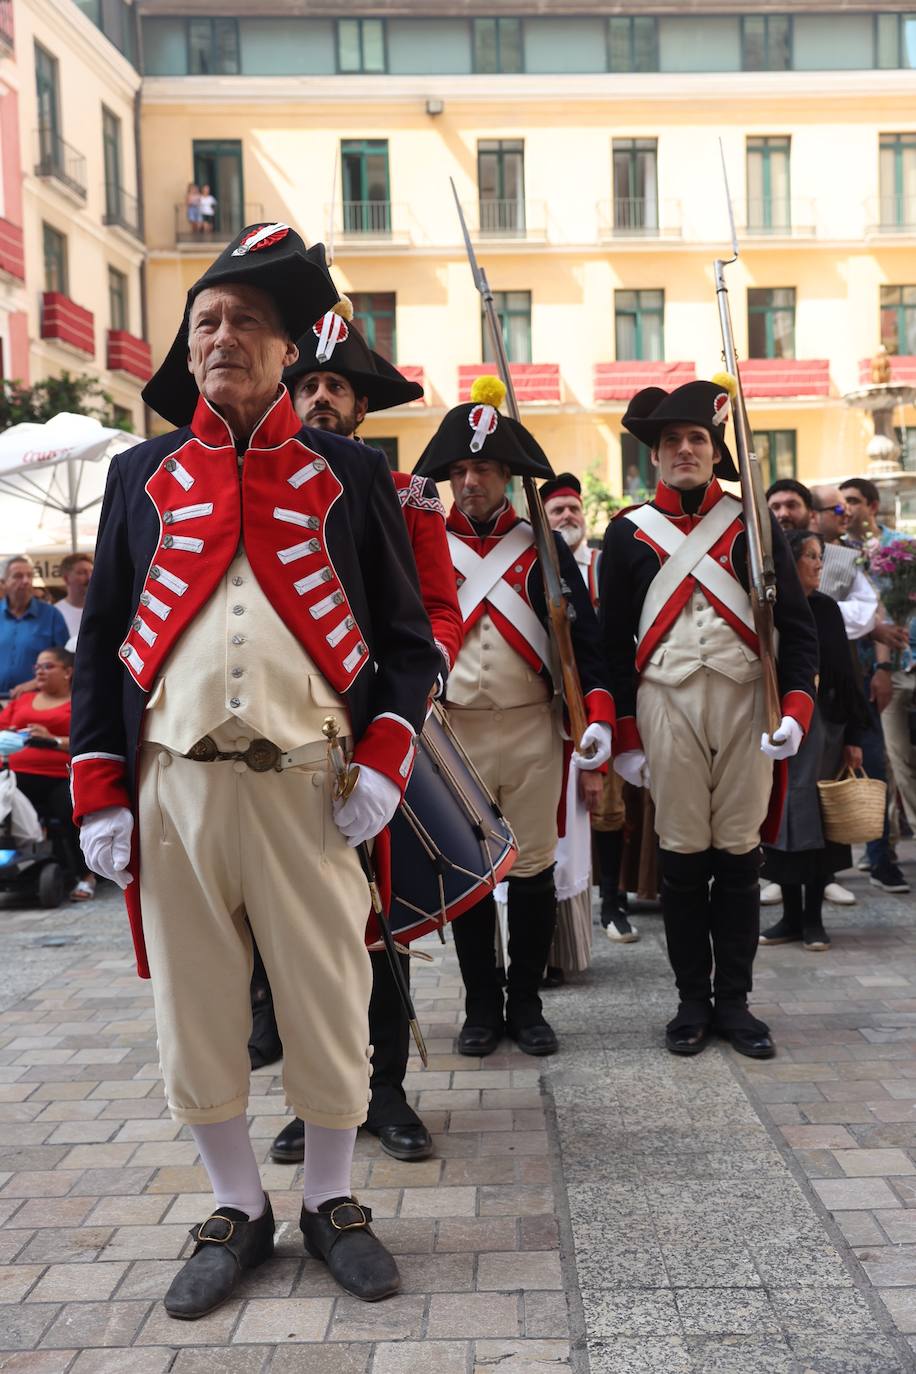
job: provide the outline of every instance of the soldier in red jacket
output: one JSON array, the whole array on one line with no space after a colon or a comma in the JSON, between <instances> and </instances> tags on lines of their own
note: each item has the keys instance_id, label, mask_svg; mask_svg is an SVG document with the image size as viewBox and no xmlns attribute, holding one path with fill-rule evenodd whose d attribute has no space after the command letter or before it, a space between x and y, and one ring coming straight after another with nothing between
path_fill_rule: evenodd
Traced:
<instances>
[{"instance_id":1,"label":"soldier in red jacket","mask_svg":"<svg viewBox=\"0 0 916 1374\"><path fill-rule=\"evenodd\" d=\"M353 310L345 296L334 310L321 318L298 340L299 358L284 376L302 423L331 433L352 437L367 414L422 399L423 387L403 377L389 362L369 347L349 318ZM370 1039L373 1047L371 1096L365 1128L377 1137L383 1149L398 1160L423 1160L433 1151L430 1132L407 1101L403 1086L409 1051L409 1027L385 951L372 949L373 986L369 1013ZM398 472L392 473L417 566L422 599L441 655L440 684L444 683L461 646L463 631L445 529L445 512L432 481ZM304 1124L297 1117L275 1137L270 1156L278 1163L298 1163L304 1158ZM265 974L259 984L252 983L254 1021L272 1019L269 988ZM406 955L400 957L408 980L410 960ZM267 1026L267 1034L278 1038L275 1025Z\"/></svg>"},{"instance_id":2,"label":"soldier in red jacket","mask_svg":"<svg viewBox=\"0 0 916 1374\"><path fill-rule=\"evenodd\" d=\"M141 973L151 976L165 1094L173 1117L189 1126L214 1189L216 1210L193 1234L196 1245L164 1299L170 1316L200 1318L230 1297L242 1274L273 1254L274 1222L248 1134L251 945L246 914L269 972L284 1046L284 1087L291 1106L307 1124L301 1228L307 1253L321 1260L345 1290L368 1301L386 1297L400 1286L396 1263L370 1229L371 1214L350 1195L352 1148L368 1104L371 968L364 941L369 892L354 846L382 833L408 784L428 699L442 665L423 606L398 500L382 453L300 424L280 375L298 357L293 335L337 298L320 247L308 250L290 227L276 222L246 228L190 290L181 327L163 365L144 391L146 402L179 428L119 455L111 464L101 518L94 577L81 626L72 706L72 787L89 868L125 886ZM360 774L348 798L334 801L321 723L334 712Z\"/></svg>"}]
</instances>

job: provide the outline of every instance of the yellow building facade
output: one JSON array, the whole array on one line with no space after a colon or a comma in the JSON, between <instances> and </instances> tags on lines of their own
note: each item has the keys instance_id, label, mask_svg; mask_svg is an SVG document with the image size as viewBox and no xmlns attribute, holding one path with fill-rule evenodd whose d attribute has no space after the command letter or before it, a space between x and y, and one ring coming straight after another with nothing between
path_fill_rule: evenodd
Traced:
<instances>
[{"instance_id":1,"label":"yellow building facade","mask_svg":"<svg viewBox=\"0 0 916 1374\"><path fill-rule=\"evenodd\" d=\"M237 71L162 73L167 36L177 53L178 7L141 3L148 60L142 88L141 140L149 259L149 330L156 360L171 342L187 288L242 222L263 218L288 221L312 241L333 242L335 282L356 300L358 318L400 367L422 370L427 400L367 419L362 434L391 441L401 469L412 468L445 409L466 397L467 378L484 367L480 306L464 253L449 179L453 179L502 313L525 419L558 470L592 471L619 493L648 479L645 454L620 435L626 397L645 381L668 385L721 368L721 345L712 274L713 258L728 255L729 230L719 151L721 137L741 242L741 259L726 276L752 420L770 476L794 474L805 481L863 471L871 423L842 399L858 386L882 338L890 347L895 378L916 379L916 73L906 65L876 67L890 7L863 4L876 54L855 68L854 29L842 30L836 69L641 71L393 71L392 55L402 41L387 22L387 71L259 75L243 29ZM747 43L746 20L711 4L704 52L702 31L688 32L701 63L716 64L732 24ZM219 204L212 228L197 229L187 218L186 191L206 177ZM458 61L427 39L413 63L434 68ZM679 60L671 33L658 18L659 64ZM525 51L547 53L550 34L528 28ZM230 39L212 24L245 24L208 19L216 62ZM357 32L363 63L377 32L366 18ZM794 51L815 43L795 18ZM259 31L260 57L285 29ZM594 35L609 24L606 7L596 7ZM202 42L200 22L185 17L186 31ZM916 426L916 412L899 412L901 429ZM809 7L834 30L828 6ZM555 18L557 38L574 21Z\"/></svg>"}]
</instances>

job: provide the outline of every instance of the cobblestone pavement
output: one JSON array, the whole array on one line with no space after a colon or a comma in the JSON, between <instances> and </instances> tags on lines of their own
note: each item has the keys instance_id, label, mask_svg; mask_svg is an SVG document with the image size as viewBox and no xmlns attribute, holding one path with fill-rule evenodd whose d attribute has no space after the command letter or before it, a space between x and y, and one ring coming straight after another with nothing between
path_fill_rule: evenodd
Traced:
<instances>
[{"instance_id":1,"label":"cobblestone pavement","mask_svg":"<svg viewBox=\"0 0 916 1374\"><path fill-rule=\"evenodd\" d=\"M755 1065L720 1045L686 1062L665 1054L659 1033L672 1008L659 916L638 916L644 939L636 946L612 946L596 931L594 969L581 982L550 994L547 1009L564 1042L559 1057L535 1062L512 1049L478 1062L453 1055L461 993L453 951L428 942L436 964L414 968L417 999L431 1053L429 1071L412 1070L408 1084L435 1136L436 1158L410 1166L384 1157L369 1136L358 1140L355 1187L402 1267L403 1294L372 1307L339 1295L320 1264L303 1256L298 1229L300 1171L267 1164L263 1172L279 1223L277 1259L250 1277L236 1300L197 1324L172 1322L159 1302L188 1241L187 1228L210 1208L193 1143L163 1111L148 986L135 978L115 894L65 913L0 912L0 1234L0 1370L35 1373L238 1374L486 1374L538 1374L566 1370L610 1374L891 1374L916 1369L916 932L913 899L878 895L857 877L858 907L827 911L834 950L817 956L789 946L761 951L755 1006L772 1024L781 1051L775 1061ZM254 1076L249 1112L261 1158L287 1115L274 1065Z\"/></svg>"}]
</instances>

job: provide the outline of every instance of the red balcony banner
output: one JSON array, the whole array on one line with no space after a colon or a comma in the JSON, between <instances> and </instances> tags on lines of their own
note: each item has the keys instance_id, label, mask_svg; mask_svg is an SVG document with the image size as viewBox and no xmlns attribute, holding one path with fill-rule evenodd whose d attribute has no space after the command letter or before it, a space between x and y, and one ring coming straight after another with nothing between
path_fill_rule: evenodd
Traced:
<instances>
[{"instance_id":1,"label":"red balcony banner","mask_svg":"<svg viewBox=\"0 0 916 1374\"><path fill-rule=\"evenodd\" d=\"M762 399L784 397L826 397L830 395L831 386L828 360L772 359L747 359L740 362L741 377L745 396L749 399Z\"/></svg>"},{"instance_id":2,"label":"red balcony banner","mask_svg":"<svg viewBox=\"0 0 916 1374\"><path fill-rule=\"evenodd\" d=\"M152 376L152 365L151 348L147 341L126 331L116 330L108 330L107 365L109 370L124 372L144 382Z\"/></svg>"},{"instance_id":3,"label":"red balcony banner","mask_svg":"<svg viewBox=\"0 0 916 1374\"><path fill-rule=\"evenodd\" d=\"M80 306L67 296L57 292L44 292L42 298L41 338L55 340L91 357L95 355L94 320L93 313Z\"/></svg>"},{"instance_id":4,"label":"red balcony banner","mask_svg":"<svg viewBox=\"0 0 916 1374\"><path fill-rule=\"evenodd\" d=\"M23 228L4 218L0 218L0 270L21 281L25 280Z\"/></svg>"},{"instance_id":5,"label":"red balcony banner","mask_svg":"<svg viewBox=\"0 0 916 1374\"><path fill-rule=\"evenodd\" d=\"M530 364L512 363L509 368L519 404L546 403L559 403L561 399L560 380L560 367L558 363L534 363ZM470 398L470 389L477 377L497 371L495 363L459 365L459 402L467 402Z\"/></svg>"},{"instance_id":6,"label":"red balcony banner","mask_svg":"<svg viewBox=\"0 0 916 1374\"><path fill-rule=\"evenodd\" d=\"M594 398L596 402L627 402L640 390L649 386L656 386L669 391L696 379L696 368L694 362L631 361L596 362L594 372Z\"/></svg>"}]
</instances>

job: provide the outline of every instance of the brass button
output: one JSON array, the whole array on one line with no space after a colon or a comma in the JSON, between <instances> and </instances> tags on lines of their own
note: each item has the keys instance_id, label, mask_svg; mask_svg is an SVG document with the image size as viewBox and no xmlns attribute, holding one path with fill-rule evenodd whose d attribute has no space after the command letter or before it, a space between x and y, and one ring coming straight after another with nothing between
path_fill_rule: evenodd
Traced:
<instances>
[{"instance_id":1,"label":"brass button","mask_svg":"<svg viewBox=\"0 0 916 1374\"><path fill-rule=\"evenodd\" d=\"M237 604L232 607L232 613L237 616L243 615L245 608L241 605Z\"/></svg>"},{"instance_id":2,"label":"brass button","mask_svg":"<svg viewBox=\"0 0 916 1374\"><path fill-rule=\"evenodd\" d=\"M307 518L306 528L313 530L317 530L320 526L320 522L318 518L314 516L311 516Z\"/></svg>"},{"instance_id":3,"label":"brass button","mask_svg":"<svg viewBox=\"0 0 916 1374\"><path fill-rule=\"evenodd\" d=\"M330 568L324 568L321 573L321 580L326 582L331 580L333 576L332 572Z\"/></svg>"},{"instance_id":4,"label":"brass button","mask_svg":"<svg viewBox=\"0 0 916 1374\"><path fill-rule=\"evenodd\" d=\"M326 466L325 460L319 457L315 459L313 466L316 472L320 472L324 470Z\"/></svg>"},{"instance_id":5,"label":"brass button","mask_svg":"<svg viewBox=\"0 0 916 1374\"><path fill-rule=\"evenodd\" d=\"M345 598L341 591L336 591L338 592L333 593L332 600L335 605L339 605L343 604Z\"/></svg>"},{"instance_id":6,"label":"brass button","mask_svg":"<svg viewBox=\"0 0 916 1374\"><path fill-rule=\"evenodd\" d=\"M237 697L231 697L229 703L229 704L232 709L238 709L241 705L241 699Z\"/></svg>"},{"instance_id":7,"label":"brass button","mask_svg":"<svg viewBox=\"0 0 916 1374\"><path fill-rule=\"evenodd\" d=\"M243 674L244 670L239 667L235 667L231 669L231 676L234 678L240 678Z\"/></svg>"},{"instance_id":8,"label":"brass button","mask_svg":"<svg viewBox=\"0 0 916 1374\"><path fill-rule=\"evenodd\" d=\"M126 645L122 645L119 652L121 657L125 659L129 657L130 653L130 647Z\"/></svg>"},{"instance_id":9,"label":"brass button","mask_svg":"<svg viewBox=\"0 0 916 1374\"><path fill-rule=\"evenodd\" d=\"M231 580L233 585L237 587L243 585L243 578L240 576L234 576Z\"/></svg>"},{"instance_id":10,"label":"brass button","mask_svg":"<svg viewBox=\"0 0 916 1374\"><path fill-rule=\"evenodd\" d=\"M313 538L308 543L309 551L313 553L320 551L321 547L320 540Z\"/></svg>"},{"instance_id":11,"label":"brass button","mask_svg":"<svg viewBox=\"0 0 916 1374\"><path fill-rule=\"evenodd\" d=\"M232 636L231 641L232 644L237 646L243 644L245 641L245 636L240 634L236 634Z\"/></svg>"},{"instance_id":12,"label":"brass button","mask_svg":"<svg viewBox=\"0 0 916 1374\"><path fill-rule=\"evenodd\" d=\"M163 514L162 519L164 524L168 525L172 523L174 519L173 513L167 509Z\"/></svg>"},{"instance_id":13,"label":"brass button","mask_svg":"<svg viewBox=\"0 0 916 1374\"><path fill-rule=\"evenodd\" d=\"M169 549L173 547L174 539L170 534L167 534L163 537L162 544L163 549Z\"/></svg>"},{"instance_id":14,"label":"brass button","mask_svg":"<svg viewBox=\"0 0 916 1374\"><path fill-rule=\"evenodd\" d=\"M141 604L145 606L149 606L150 602L150 598L149 594L144 591L141 595L139 599Z\"/></svg>"},{"instance_id":15,"label":"brass button","mask_svg":"<svg viewBox=\"0 0 916 1374\"><path fill-rule=\"evenodd\" d=\"M132 621L132 626L134 630L139 630L141 623L141 618L137 617Z\"/></svg>"},{"instance_id":16,"label":"brass button","mask_svg":"<svg viewBox=\"0 0 916 1374\"><path fill-rule=\"evenodd\" d=\"M158 565L154 565L150 569L149 576L154 580L160 579L161 574L161 570Z\"/></svg>"},{"instance_id":17,"label":"brass button","mask_svg":"<svg viewBox=\"0 0 916 1374\"><path fill-rule=\"evenodd\" d=\"M523 565L519 563L514 566L515 573L520 574L523 572Z\"/></svg>"},{"instance_id":18,"label":"brass button","mask_svg":"<svg viewBox=\"0 0 916 1374\"><path fill-rule=\"evenodd\" d=\"M166 472L172 473L177 469L177 463L172 457L166 460L164 465Z\"/></svg>"}]
</instances>

